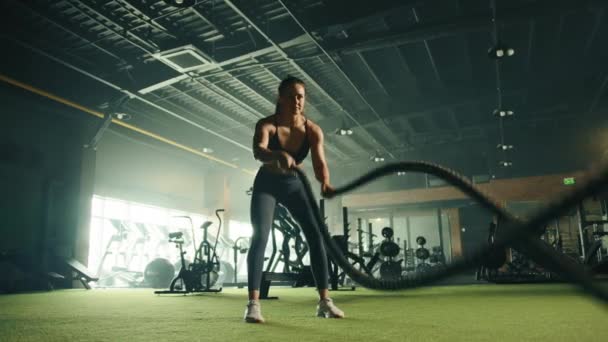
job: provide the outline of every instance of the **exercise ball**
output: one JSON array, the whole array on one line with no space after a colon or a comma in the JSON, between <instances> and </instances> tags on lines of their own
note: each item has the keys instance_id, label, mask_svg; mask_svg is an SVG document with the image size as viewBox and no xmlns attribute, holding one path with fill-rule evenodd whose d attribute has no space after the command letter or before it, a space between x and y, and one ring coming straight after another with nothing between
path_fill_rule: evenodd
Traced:
<instances>
[{"instance_id":1,"label":"exercise ball","mask_svg":"<svg viewBox=\"0 0 608 342\"><path fill-rule=\"evenodd\" d=\"M174 276L175 269L169 260L162 258L157 258L148 263L145 269L144 274L144 282L149 286L153 288L168 288Z\"/></svg>"}]
</instances>

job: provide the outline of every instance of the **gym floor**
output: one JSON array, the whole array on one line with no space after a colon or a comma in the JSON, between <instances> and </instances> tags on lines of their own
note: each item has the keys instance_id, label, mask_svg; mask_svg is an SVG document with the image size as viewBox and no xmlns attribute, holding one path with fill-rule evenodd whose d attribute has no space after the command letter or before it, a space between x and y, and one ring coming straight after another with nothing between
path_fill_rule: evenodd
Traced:
<instances>
[{"instance_id":1,"label":"gym floor","mask_svg":"<svg viewBox=\"0 0 608 342\"><path fill-rule=\"evenodd\" d=\"M581 293L575 287L565 284L501 285L480 285L437 286L397 292L380 292L358 288L354 291L340 291L332 293L334 300L348 315L342 320L315 318L316 295L312 288L272 288L272 295L279 295L279 300L263 301L262 306L267 323L263 324L247 324L242 321L247 292L243 289L224 289L221 293L193 295L154 295L151 289L118 289L68 290L0 296L0 341L146 341L165 340L182 341L407 341L490 341L600 341L608 338L608 326L606 322L606 307Z\"/></svg>"}]
</instances>

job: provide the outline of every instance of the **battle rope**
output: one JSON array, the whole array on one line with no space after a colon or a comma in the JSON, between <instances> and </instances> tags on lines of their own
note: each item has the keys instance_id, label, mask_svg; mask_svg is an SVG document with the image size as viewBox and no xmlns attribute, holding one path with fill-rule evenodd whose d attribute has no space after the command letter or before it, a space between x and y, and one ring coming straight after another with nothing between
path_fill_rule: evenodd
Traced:
<instances>
[{"instance_id":1,"label":"battle rope","mask_svg":"<svg viewBox=\"0 0 608 342\"><path fill-rule=\"evenodd\" d=\"M498 202L482 192L467 179L451 170L431 163L420 161L408 161L388 165L378 168L335 190L331 197L343 194L383 176L393 174L399 171L425 173L431 174L443 179L480 203L484 207L497 215L504 227L504 233L497 237L494 248L502 248L508 245L517 249L548 269L561 275L564 279L578 284L589 294L608 304L608 290L595 283L588 269L574 260L554 250L550 245L538 238L536 232L538 227L543 227L562 213L578 204L586 198L597 194L608 186L608 167L590 174L587 182L580 185L568 194L548 205L527 221L521 221L505 210ZM329 233L327 229L320 229L329 255L354 281L367 288L390 290L413 288L428 284L479 265L493 248L486 244L466 257L460 258L447 265L434 268L428 271L405 276L398 280L380 280L360 271L351 265ZM303 171L296 169L298 175L305 187L310 204L319 227L324 227L324 221L321 215L310 184Z\"/></svg>"}]
</instances>

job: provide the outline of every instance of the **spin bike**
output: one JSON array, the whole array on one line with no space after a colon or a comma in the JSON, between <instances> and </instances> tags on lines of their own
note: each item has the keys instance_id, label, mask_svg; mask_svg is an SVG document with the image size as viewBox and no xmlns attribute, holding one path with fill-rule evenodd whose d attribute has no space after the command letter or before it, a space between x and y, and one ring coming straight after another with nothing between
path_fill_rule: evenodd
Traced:
<instances>
[{"instance_id":1,"label":"spin bike","mask_svg":"<svg viewBox=\"0 0 608 342\"><path fill-rule=\"evenodd\" d=\"M184 294L196 292L221 292L223 288L212 288L218 280L220 267L220 260L216 253L216 249L222 224L222 221L219 213L224 211L224 209L218 209L214 212L219 221L218 230L214 246L208 240L208 228L212 225L212 221L207 221L202 224L201 229L203 229L203 240L195 251L195 257L193 262L186 266L185 253L182 247L184 243L183 232L174 232L169 234L169 242L175 243L180 252L181 267L177 276L171 282L169 290L159 291L155 291L155 294Z\"/></svg>"}]
</instances>

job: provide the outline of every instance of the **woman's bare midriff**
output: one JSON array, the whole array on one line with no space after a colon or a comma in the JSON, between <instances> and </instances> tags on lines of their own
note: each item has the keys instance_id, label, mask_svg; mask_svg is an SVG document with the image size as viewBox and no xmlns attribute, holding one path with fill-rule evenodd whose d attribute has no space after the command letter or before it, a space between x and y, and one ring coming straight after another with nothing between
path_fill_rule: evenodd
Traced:
<instances>
[{"instance_id":1,"label":"woman's bare midriff","mask_svg":"<svg viewBox=\"0 0 608 342\"><path fill-rule=\"evenodd\" d=\"M291 169L285 169L280 167L275 163L270 163L266 164L263 164L262 168L273 173L285 175L286 174L293 174L295 170ZM296 167L300 169L302 164L298 164Z\"/></svg>"}]
</instances>

